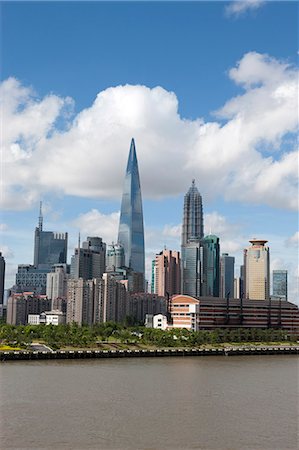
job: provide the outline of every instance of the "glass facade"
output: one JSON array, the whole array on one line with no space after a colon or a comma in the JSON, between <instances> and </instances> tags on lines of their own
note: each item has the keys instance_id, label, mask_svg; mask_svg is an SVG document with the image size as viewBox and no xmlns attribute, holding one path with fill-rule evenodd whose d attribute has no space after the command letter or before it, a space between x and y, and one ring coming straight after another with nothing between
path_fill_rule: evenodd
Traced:
<instances>
[{"instance_id":1,"label":"glass facade","mask_svg":"<svg viewBox=\"0 0 299 450\"><path fill-rule=\"evenodd\" d=\"M182 248L183 274L183 284L182 288L183 294L188 295L195 297L199 297L201 294L202 265L202 248L198 240L191 241Z\"/></svg>"},{"instance_id":2,"label":"glass facade","mask_svg":"<svg viewBox=\"0 0 299 450\"><path fill-rule=\"evenodd\" d=\"M220 255L220 249L219 238L214 235L208 235L202 240L203 246L203 291L202 296L208 296L219 297L220 279L220 263L219 259Z\"/></svg>"},{"instance_id":3,"label":"glass facade","mask_svg":"<svg viewBox=\"0 0 299 450\"><path fill-rule=\"evenodd\" d=\"M195 185L195 180L192 180L192 184L184 198L184 209L182 231L182 246L187 244L190 239L199 239L203 238L204 234L203 223L203 219L202 198L198 190Z\"/></svg>"},{"instance_id":4,"label":"glass facade","mask_svg":"<svg viewBox=\"0 0 299 450\"><path fill-rule=\"evenodd\" d=\"M202 251L200 241L204 237L202 198L195 184L195 180L193 178L192 184L184 198L184 205L182 229L182 243L181 250L182 272L182 292L187 295L198 297L201 295L201 277Z\"/></svg>"},{"instance_id":5,"label":"glass facade","mask_svg":"<svg viewBox=\"0 0 299 450\"><path fill-rule=\"evenodd\" d=\"M134 139L132 139L130 149L125 177L122 200L119 226L118 243L122 245L124 249L125 259L125 266L144 275L145 269L144 236L142 201L139 175L137 159Z\"/></svg>"},{"instance_id":6,"label":"glass facade","mask_svg":"<svg viewBox=\"0 0 299 450\"><path fill-rule=\"evenodd\" d=\"M34 249L34 266L37 268L46 269L50 269L55 264L66 263L67 259L67 245L68 235L67 233L63 233L48 231L43 231L42 201L40 202L40 206L39 223L35 230Z\"/></svg>"},{"instance_id":7,"label":"glass facade","mask_svg":"<svg viewBox=\"0 0 299 450\"><path fill-rule=\"evenodd\" d=\"M225 299L229 293L230 298L234 298L234 270L235 258L231 256L230 257L227 253L223 253L220 259L220 296Z\"/></svg>"},{"instance_id":8,"label":"glass facade","mask_svg":"<svg viewBox=\"0 0 299 450\"><path fill-rule=\"evenodd\" d=\"M273 296L278 297L279 297L283 300L287 300L287 270L273 270Z\"/></svg>"},{"instance_id":9,"label":"glass facade","mask_svg":"<svg viewBox=\"0 0 299 450\"><path fill-rule=\"evenodd\" d=\"M43 231L36 227L35 236L35 242L34 265L37 267L47 267L51 268L52 265L60 263L66 263L67 257L67 233L57 233L49 231Z\"/></svg>"}]
</instances>

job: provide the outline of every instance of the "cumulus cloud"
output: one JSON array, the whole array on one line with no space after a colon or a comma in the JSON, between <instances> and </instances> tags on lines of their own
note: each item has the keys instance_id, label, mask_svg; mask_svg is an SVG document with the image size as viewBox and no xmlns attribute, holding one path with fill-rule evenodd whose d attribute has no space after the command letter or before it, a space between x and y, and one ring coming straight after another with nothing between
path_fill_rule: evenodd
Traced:
<instances>
[{"instance_id":1,"label":"cumulus cloud","mask_svg":"<svg viewBox=\"0 0 299 450\"><path fill-rule=\"evenodd\" d=\"M204 217L205 225L205 235L214 234L220 238L222 252L233 253L240 251L244 248L246 241L241 234L241 224L231 223L222 215L215 211L210 213L206 213ZM175 248L180 249L181 243L181 224L176 225L165 225L163 229L162 235L165 241L175 246Z\"/></svg>"},{"instance_id":2,"label":"cumulus cloud","mask_svg":"<svg viewBox=\"0 0 299 450\"><path fill-rule=\"evenodd\" d=\"M199 187L205 198L221 195L226 199L296 209L298 175L297 168L298 154L295 149L284 151L284 141L296 133L298 125L297 100L298 95L297 71L286 63L255 52L249 52L229 72L229 78L243 90L239 95L227 101L215 114L215 121L207 122L201 119L186 120L178 114L178 100L175 94L160 87L150 88L138 85L119 86L100 92L91 106L83 110L69 122L69 117L72 101L52 95L39 99L27 88L11 77L2 84L4 94L3 107L3 122L7 130L3 136L5 175L2 196L2 207L9 209L24 209L36 202L42 192L48 192L86 197L119 198L122 188L123 178L131 137L135 137L137 149L143 196L149 198L156 198L179 194L186 189L186 180L194 178L201 181ZM66 126L63 131L57 128L57 120L66 114L68 118ZM171 183L167 174L171 174Z\"/></svg>"},{"instance_id":3,"label":"cumulus cloud","mask_svg":"<svg viewBox=\"0 0 299 450\"><path fill-rule=\"evenodd\" d=\"M238 17L245 14L249 11L254 11L258 9L265 4L265 0L234 0L227 5L225 9L227 15L230 16Z\"/></svg>"},{"instance_id":4,"label":"cumulus cloud","mask_svg":"<svg viewBox=\"0 0 299 450\"><path fill-rule=\"evenodd\" d=\"M117 237L120 212L114 212L110 214L104 214L100 212L96 209L93 209L85 214L81 214L78 218L73 221L72 225L78 228L81 234L82 240L88 237L97 236L102 238L105 243L109 244L117 241Z\"/></svg>"}]
</instances>

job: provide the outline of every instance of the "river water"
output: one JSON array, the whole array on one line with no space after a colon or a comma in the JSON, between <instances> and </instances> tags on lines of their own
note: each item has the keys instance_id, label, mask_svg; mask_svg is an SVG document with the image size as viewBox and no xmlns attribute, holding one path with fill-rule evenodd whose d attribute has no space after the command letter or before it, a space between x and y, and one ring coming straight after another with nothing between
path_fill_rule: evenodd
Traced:
<instances>
[{"instance_id":1,"label":"river water","mask_svg":"<svg viewBox=\"0 0 299 450\"><path fill-rule=\"evenodd\" d=\"M195 449L221 449L225 450L250 449L298 449L298 356L232 356L112 359L96 360L5 362L0 365L1 389L0 387L1 449Z\"/></svg>"}]
</instances>

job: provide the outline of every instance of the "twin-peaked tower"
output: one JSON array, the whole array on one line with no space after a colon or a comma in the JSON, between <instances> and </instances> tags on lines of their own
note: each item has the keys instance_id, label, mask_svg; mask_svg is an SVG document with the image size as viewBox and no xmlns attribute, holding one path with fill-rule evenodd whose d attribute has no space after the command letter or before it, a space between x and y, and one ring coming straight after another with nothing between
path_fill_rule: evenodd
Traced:
<instances>
[{"instance_id":1,"label":"twin-peaked tower","mask_svg":"<svg viewBox=\"0 0 299 450\"><path fill-rule=\"evenodd\" d=\"M134 139L132 139L130 149L126 171L122 198L118 237L118 243L124 248L125 266L134 272L142 275L144 281L145 265L144 236L143 213L141 191L138 166Z\"/></svg>"}]
</instances>

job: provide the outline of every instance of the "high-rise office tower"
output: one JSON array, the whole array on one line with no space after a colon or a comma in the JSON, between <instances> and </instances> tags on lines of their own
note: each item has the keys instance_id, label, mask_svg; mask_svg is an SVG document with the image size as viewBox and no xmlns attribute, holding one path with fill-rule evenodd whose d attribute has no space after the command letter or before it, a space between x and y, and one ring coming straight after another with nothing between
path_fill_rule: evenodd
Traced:
<instances>
[{"instance_id":1,"label":"high-rise office tower","mask_svg":"<svg viewBox=\"0 0 299 450\"><path fill-rule=\"evenodd\" d=\"M181 262L182 260L182 276L181 289L184 294L197 297L201 296L201 277L202 251L200 242L204 235L203 218L202 198L198 190L195 185L195 181L193 178L192 184L184 198L184 205L182 229Z\"/></svg>"},{"instance_id":2,"label":"high-rise office tower","mask_svg":"<svg viewBox=\"0 0 299 450\"><path fill-rule=\"evenodd\" d=\"M16 274L16 281L14 290L18 293L27 292L33 292L37 294L44 295L46 294L47 274L52 270L49 268L36 268L35 266L26 264L18 264L18 270Z\"/></svg>"},{"instance_id":3,"label":"high-rise office tower","mask_svg":"<svg viewBox=\"0 0 299 450\"><path fill-rule=\"evenodd\" d=\"M287 270L273 270L272 274L273 276L273 296L281 298L283 300L287 301L288 295L287 282L287 278L288 274Z\"/></svg>"},{"instance_id":4,"label":"high-rise office tower","mask_svg":"<svg viewBox=\"0 0 299 450\"><path fill-rule=\"evenodd\" d=\"M182 230L182 246L186 245L190 239L200 239L204 237L203 217L202 198L195 184L195 180L193 178L192 184L184 198L184 208Z\"/></svg>"},{"instance_id":5,"label":"high-rise office tower","mask_svg":"<svg viewBox=\"0 0 299 450\"><path fill-rule=\"evenodd\" d=\"M202 240L203 250L203 269L202 292L202 296L208 296L219 297L220 285L220 249L219 238L214 235L208 235Z\"/></svg>"},{"instance_id":6,"label":"high-rise office tower","mask_svg":"<svg viewBox=\"0 0 299 450\"><path fill-rule=\"evenodd\" d=\"M78 244L78 248L75 249L75 253L71 259L71 278L82 278L85 280L89 280L95 278L101 278L105 271L106 261L106 245L100 237L87 237L87 239L82 245L82 249L80 246L80 241Z\"/></svg>"},{"instance_id":7,"label":"high-rise office tower","mask_svg":"<svg viewBox=\"0 0 299 450\"><path fill-rule=\"evenodd\" d=\"M3 305L4 289L5 270L5 260L0 251L0 305Z\"/></svg>"},{"instance_id":8,"label":"high-rise office tower","mask_svg":"<svg viewBox=\"0 0 299 450\"><path fill-rule=\"evenodd\" d=\"M252 245L244 250L244 259L245 281L245 296L247 299L260 300L268 300L270 292L270 262L269 249L265 244L269 241L265 240L253 239L249 241Z\"/></svg>"},{"instance_id":9,"label":"high-rise office tower","mask_svg":"<svg viewBox=\"0 0 299 450\"><path fill-rule=\"evenodd\" d=\"M202 275L203 253L203 248L200 241L195 238L193 239L189 239L189 242L182 247L182 293L194 297L199 298L202 294Z\"/></svg>"},{"instance_id":10,"label":"high-rise office tower","mask_svg":"<svg viewBox=\"0 0 299 450\"><path fill-rule=\"evenodd\" d=\"M223 253L220 259L220 297L226 298L229 293L230 298L240 298L235 296L234 289L234 268L235 258L226 254L228 253Z\"/></svg>"},{"instance_id":11,"label":"high-rise office tower","mask_svg":"<svg viewBox=\"0 0 299 450\"><path fill-rule=\"evenodd\" d=\"M171 296L177 294L181 292L181 268L180 253L175 251L165 249L155 256L155 293L161 296Z\"/></svg>"},{"instance_id":12,"label":"high-rise office tower","mask_svg":"<svg viewBox=\"0 0 299 450\"><path fill-rule=\"evenodd\" d=\"M34 252L34 267L41 269L46 269L50 270L54 264L62 263L66 263L67 259L67 244L68 234L64 233L48 231L43 231L42 203L40 203L40 207L39 224L35 229Z\"/></svg>"},{"instance_id":13,"label":"high-rise office tower","mask_svg":"<svg viewBox=\"0 0 299 450\"><path fill-rule=\"evenodd\" d=\"M245 269L244 264L240 266L240 281L239 292L240 298L244 298L245 296Z\"/></svg>"},{"instance_id":14,"label":"high-rise office tower","mask_svg":"<svg viewBox=\"0 0 299 450\"><path fill-rule=\"evenodd\" d=\"M106 268L107 272L116 271L125 267L125 262L124 249L120 244L116 244L112 243L112 244L108 246L106 258Z\"/></svg>"},{"instance_id":15,"label":"high-rise office tower","mask_svg":"<svg viewBox=\"0 0 299 450\"><path fill-rule=\"evenodd\" d=\"M155 260L156 259L152 260L151 273L151 286L150 291L153 295L155 292L155 287L156 281L155 283L156 277L156 273Z\"/></svg>"},{"instance_id":16,"label":"high-rise office tower","mask_svg":"<svg viewBox=\"0 0 299 450\"><path fill-rule=\"evenodd\" d=\"M126 267L130 268L135 272L140 273L144 278L145 268L144 235L142 201L139 174L134 138L132 139L130 149L126 171L123 192L120 217L118 239L118 243L122 245L124 249Z\"/></svg>"}]
</instances>

